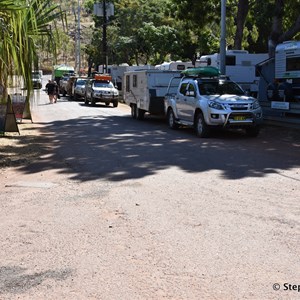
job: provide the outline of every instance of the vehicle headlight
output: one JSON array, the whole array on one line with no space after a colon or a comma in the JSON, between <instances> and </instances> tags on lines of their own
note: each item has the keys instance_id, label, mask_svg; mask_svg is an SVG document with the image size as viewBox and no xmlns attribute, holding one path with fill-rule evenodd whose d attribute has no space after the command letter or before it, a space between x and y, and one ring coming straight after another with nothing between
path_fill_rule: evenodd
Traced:
<instances>
[{"instance_id":1,"label":"vehicle headlight","mask_svg":"<svg viewBox=\"0 0 300 300\"><path fill-rule=\"evenodd\" d=\"M257 101L258 100L254 101L252 105L254 110L255 109L261 108L260 107L259 102Z\"/></svg>"},{"instance_id":2,"label":"vehicle headlight","mask_svg":"<svg viewBox=\"0 0 300 300\"><path fill-rule=\"evenodd\" d=\"M223 110L224 109L223 105L216 101L209 101L208 103L209 107L219 110Z\"/></svg>"}]
</instances>

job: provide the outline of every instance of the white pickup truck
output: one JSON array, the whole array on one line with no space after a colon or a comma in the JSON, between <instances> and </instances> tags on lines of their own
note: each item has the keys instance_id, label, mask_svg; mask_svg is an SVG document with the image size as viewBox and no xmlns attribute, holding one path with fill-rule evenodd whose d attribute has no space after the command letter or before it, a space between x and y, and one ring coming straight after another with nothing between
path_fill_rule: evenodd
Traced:
<instances>
[{"instance_id":1,"label":"white pickup truck","mask_svg":"<svg viewBox=\"0 0 300 300\"><path fill-rule=\"evenodd\" d=\"M169 89L164 100L165 111L170 129L176 129L181 125L194 127L198 137L209 137L212 128L240 128L245 129L247 136L258 136L262 119L262 111L257 99L247 96L240 86L224 77L219 75L219 70L213 67L201 67L183 71L181 79L175 78L170 80L179 80L179 85L176 91ZM170 87L175 85L170 82Z\"/></svg>"}]
</instances>

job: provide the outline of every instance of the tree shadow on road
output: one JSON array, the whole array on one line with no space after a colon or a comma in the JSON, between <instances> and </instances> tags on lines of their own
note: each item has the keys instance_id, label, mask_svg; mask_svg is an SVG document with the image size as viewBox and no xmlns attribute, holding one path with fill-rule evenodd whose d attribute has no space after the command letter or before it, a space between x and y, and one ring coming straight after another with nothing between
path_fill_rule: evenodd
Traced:
<instances>
[{"instance_id":1,"label":"tree shadow on road","mask_svg":"<svg viewBox=\"0 0 300 300\"><path fill-rule=\"evenodd\" d=\"M52 279L56 281L61 281L67 279L72 273L71 269L55 270L51 270L30 274L27 273L27 269L15 266L11 267L6 266L4 267L0 267L0 295L8 293L15 294L20 294L43 283L44 280Z\"/></svg>"},{"instance_id":2,"label":"tree shadow on road","mask_svg":"<svg viewBox=\"0 0 300 300\"><path fill-rule=\"evenodd\" d=\"M26 173L41 172L50 168L69 175L73 180L87 181L101 179L112 181L118 181L141 178L146 176L153 175L162 170L175 167L191 173L197 173L218 170L224 179L238 179L248 177L261 177L300 166L300 135L297 131L290 129L265 126L258 138L250 138L239 132L215 132L211 138L205 139L198 139L192 130L184 128L175 131L168 129L167 125L161 120L153 118L142 121L133 120L128 116L87 116L76 119L46 123L40 127L40 145L43 149L43 155L34 161L19 168L20 171Z\"/></svg>"}]
</instances>

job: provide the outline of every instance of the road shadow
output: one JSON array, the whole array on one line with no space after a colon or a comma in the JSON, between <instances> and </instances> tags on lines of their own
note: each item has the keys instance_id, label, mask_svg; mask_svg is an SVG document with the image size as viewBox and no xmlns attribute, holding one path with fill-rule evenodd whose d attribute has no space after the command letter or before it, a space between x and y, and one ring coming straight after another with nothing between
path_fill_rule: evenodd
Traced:
<instances>
[{"instance_id":1,"label":"road shadow","mask_svg":"<svg viewBox=\"0 0 300 300\"><path fill-rule=\"evenodd\" d=\"M201 139L196 137L193 130L184 128L175 131L168 128L164 120L153 118L147 118L143 121L134 120L127 116L110 116L97 115L95 116L84 116L80 118L43 124L40 129L39 144L42 149L42 155L37 159L29 164L20 167L19 171L26 173L35 173L50 169L56 169L62 173L69 174L71 179L83 181L102 179L117 181L140 178L151 175L155 175L159 171L173 167L179 168L186 172L197 173L218 170L223 178L232 180L248 177L261 177L300 166L300 135L298 131L279 127L264 126L258 138L249 138L241 132L234 131L216 132L209 139Z\"/></svg>"},{"instance_id":2,"label":"road shadow","mask_svg":"<svg viewBox=\"0 0 300 300\"><path fill-rule=\"evenodd\" d=\"M50 279L58 281L66 280L72 273L71 269L53 270L49 270L42 272L38 272L29 274L27 269L15 266L4 266L0 268L0 295L8 293L18 295L16 294L21 294L41 284L46 280Z\"/></svg>"}]
</instances>

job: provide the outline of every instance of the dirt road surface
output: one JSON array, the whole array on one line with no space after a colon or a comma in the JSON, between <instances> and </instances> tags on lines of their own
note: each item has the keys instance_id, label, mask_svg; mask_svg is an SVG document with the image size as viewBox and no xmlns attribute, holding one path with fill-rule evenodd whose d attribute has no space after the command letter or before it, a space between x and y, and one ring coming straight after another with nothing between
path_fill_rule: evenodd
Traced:
<instances>
[{"instance_id":1,"label":"dirt road surface","mask_svg":"<svg viewBox=\"0 0 300 300\"><path fill-rule=\"evenodd\" d=\"M159 299L210 299L300 299L300 136L298 131L266 126L258 138L250 139L239 133L216 133L211 139L197 139L192 130L184 129L171 132L163 121L149 118L141 122L131 119L129 108L122 103L116 108L99 105L93 107L61 98L57 104L48 105L46 93L39 91L36 96L32 108L34 124L26 120L20 125L21 134L0 139L1 158L0 229L0 299L93 299L116 300Z\"/></svg>"}]
</instances>

